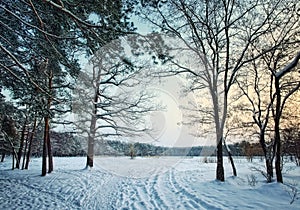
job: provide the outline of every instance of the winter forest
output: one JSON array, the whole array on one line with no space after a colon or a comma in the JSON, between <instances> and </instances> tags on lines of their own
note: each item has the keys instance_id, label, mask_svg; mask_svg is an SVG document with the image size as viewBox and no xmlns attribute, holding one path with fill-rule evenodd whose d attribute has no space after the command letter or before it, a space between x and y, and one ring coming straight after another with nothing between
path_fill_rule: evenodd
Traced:
<instances>
[{"instance_id":1,"label":"winter forest","mask_svg":"<svg viewBox=\"0 0 300 210\"><path fill-rule=\"evenodd\" d=\"M300 209L300 3L296 0L117 0L113 1L99 0L92 1L70 0L1 0L0 6L0 209L218 209Z\"/></svg>"}]
</instances>

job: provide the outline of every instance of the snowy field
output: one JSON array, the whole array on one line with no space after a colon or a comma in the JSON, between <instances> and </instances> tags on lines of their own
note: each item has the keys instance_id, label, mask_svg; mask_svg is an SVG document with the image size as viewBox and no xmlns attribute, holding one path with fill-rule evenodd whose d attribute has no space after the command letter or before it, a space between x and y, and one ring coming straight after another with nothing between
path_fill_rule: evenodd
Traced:
<instances>
[{"instance_id":1,"label":"snowy field","mask_svg":"<svg viewBox=\"0 0 300 210\"><path fill-rule=\"evenodd\" d=\"M132 160L127 157L96 157L95 162L95 167L91 170L84 169L86 159L82 157L70 157L68 158L55 158L55 171L45 177L41 177L41 159L32 159L29 171L18 170L10 171L11 163L9 159L0 164L0 209L105 209L195 209L296 209L300 209L300 199L297 199L291 204L292 198L298 188L297 198L300 198L300 168L291 163L285 164L283 172L286 185L276 183L266 184L263 176L259 172L251 170L252 167L263 168L263 162L256 158L252 164L243 159L235 159L239 177L232 177L230 165L225 160L226 182L222 183L214 180L216 163L204 163L203 158L156 157L146 158L136 158Z\"/></svg>"}]
</instances>

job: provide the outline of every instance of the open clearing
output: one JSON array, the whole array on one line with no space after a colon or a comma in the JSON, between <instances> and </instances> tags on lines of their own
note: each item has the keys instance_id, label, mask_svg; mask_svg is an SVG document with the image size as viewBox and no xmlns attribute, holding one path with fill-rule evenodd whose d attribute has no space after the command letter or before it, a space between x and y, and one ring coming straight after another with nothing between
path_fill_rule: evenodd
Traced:
<instances>
[{"instance_id":1,"label":"open clearing","mask_svg":"<svg viewBox=\"0 0 300 210\"><path fill-rule=\"evenodd\" d=\"M215 163L204 163L203 158L199 157L190 158L184 157L149 157L131 159L127 157L95 157L95 167L91 170L84 169L86 159L82 157L54 157L55 171L45 177L41 177L41 158L36 158L31 161L30 170L11 170L11 160L9 159L0 164L0 209L123 209L227 209L300 209L300 199L297 199L291 204L292 196L297 193L296 198L300 198L300 168L291 163L285 163L283 172L285 184L271 183L267 185L263 176L257 171L252 168L263 169L265 164L259 159L254 159L253 164L240 157L235 159L239 177L233 177L229 163L225 163L226 179L224 183L215 180Z\"/></svg>"}]
</instances>

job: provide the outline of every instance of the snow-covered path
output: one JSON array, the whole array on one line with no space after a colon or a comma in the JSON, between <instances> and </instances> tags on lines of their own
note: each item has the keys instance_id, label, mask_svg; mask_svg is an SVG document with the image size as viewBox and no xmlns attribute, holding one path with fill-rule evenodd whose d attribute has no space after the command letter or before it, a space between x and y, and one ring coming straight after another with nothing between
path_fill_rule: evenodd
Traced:
<instances>
[{"instance_id":1,"label":"snow-covered path","mask_svg":"<svg viewBox=\"0 0 300 210\"><path fill-rule=\"evenodd\" d=\"M33 159L30 171L11 170L9 161L0 164L0 209L124 209L222 209L300 209L300 199L295 201L291 206L289 192L292 191L285 186L276 183L266 184L263 177L258 173L250 170L251 165L257 167L264 163L257 162L252 164L242 160L236 162L240 177L231 177L230 167L226 165L227 178L225 184L214 180L215 163L203 163L200 158L175 158L171 157L157 158L138 158L131 160L126 157L97 157L95 163L95 168L91 170L82 169L86 158L55 158L55 171L45 177L40 177L41 159ZM291 166L285 176L286 181L295 185L300 182L300 169L295 167ZM256 186L249 186L247 175L252 174L257 178Z\"/></svg>"}]
</instances>

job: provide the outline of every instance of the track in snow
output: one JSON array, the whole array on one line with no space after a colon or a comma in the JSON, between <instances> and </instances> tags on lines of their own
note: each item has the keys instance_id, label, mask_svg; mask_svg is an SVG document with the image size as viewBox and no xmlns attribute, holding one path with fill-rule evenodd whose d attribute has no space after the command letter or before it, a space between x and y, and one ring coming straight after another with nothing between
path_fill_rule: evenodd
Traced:
<instances>
[{"instance_id":1,"label":"track in snow","mask_svg":"<svg viewBox=\"0 0 300 210\"><path fill-rule=\"evenodd\" d=\"M180 173L173 168L163 173L157 173L148 178L139 178L141 179L128 178L124 179L119 185L118 188L120 189L119 193L115 195L120 198L115 208L124 210L129 209L168 209L171 207L177 209L219 209L213 205L203 199L203 200L193 193L189 191L186 187L183 187L181 183L176 180L176 173Z\"/></svg>"}]
</instances>

